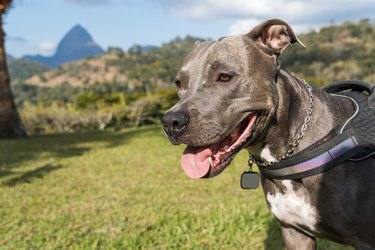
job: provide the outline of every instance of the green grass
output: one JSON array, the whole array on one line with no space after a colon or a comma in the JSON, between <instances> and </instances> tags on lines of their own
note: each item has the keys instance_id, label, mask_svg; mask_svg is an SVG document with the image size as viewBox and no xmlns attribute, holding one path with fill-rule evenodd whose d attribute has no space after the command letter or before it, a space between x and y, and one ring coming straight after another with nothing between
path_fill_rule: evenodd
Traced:
<instances>
[{"instance_id":1,"label":"green grass","mask_svg":"<svg viewBox=\"0 0 375 250\"><path fill-rule=\"evenodd\" d=\"M19 140L3 140L0 144L0 249L209 249L283 249L279 225L268 210L261 189L250 191L242 190L239 186L239 178L242 171L247 169L245 151L235 158L233 165L217 178L201 180L189 180L178 165L183 146L173 147L164 137L160 127L146 127L139 129L131 129L120 132L88 132L75 134L49 135ZM343 247L324 241L319 241L319 249L344 249Z\"/></svg>"}]
</instances>

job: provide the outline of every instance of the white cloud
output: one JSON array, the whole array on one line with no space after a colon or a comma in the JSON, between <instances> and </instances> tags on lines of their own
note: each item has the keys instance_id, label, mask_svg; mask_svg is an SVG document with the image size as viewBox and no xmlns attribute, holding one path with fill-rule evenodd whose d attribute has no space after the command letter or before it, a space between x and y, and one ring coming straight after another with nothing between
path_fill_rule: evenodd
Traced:
<instances>
[{"instance_id":1,"label":"white cloud","mask_svg":"<svg viewBox=\"0 0 375 250\"><path fill-rule=\"evenodd\" d=\"M40 43L38 47L41 54L44 55L52 55L54 52L56 48L56 45L50 42L44 42Z\"/></svg>"},{"instance_id":2,"label":"white cloud","mask_svg":"<svg viewBox=\"0 0 375 250\"><path fill-rule=\"evenodd\" d=\"M243 33L248 31L256 24L264 20L272 18L279 18L284 20L293 26L297 33L304 32L326 25L331 21L340 22L348 20L358 20L364 18L375 18L375 1L371 0L311 0L307 1L299 0L204 0L148 0L159 4L170 14L194 20L232 20L233 22L229 29L228 34L234 34Z\"/></svg>"},{"instance_id":3,"label":"white cloud","mask_svg":"<svg viewBox=\"0 0 375 250\"><path fill-rule=\"evenodd\" d=\"M229 35L234 35L243 34L248 32L254 27L261 22L260 20L253 18L251 19L244 19L236 21L233 25L230 26L229 31Z\"/></svg>"},{"instance_id":4,"label":"white cloud","mask_svg":"<svg viewBox=\"0 0 375 250\"><path fill-rule=\"evenodd\" d=\"M234 35L243 34L248 32L257 25L263 21L265 20L260 20L253 18L249 19L243 19L235 21L229 28L229 35ZM307 24L289 23L295 32L298 34L305 33L316 29L321 25L315 24Z\"/></svg>"},{"instance_id":5,"label":"white cloud","mask_svg":"<svg viewBox=\"0 0 375 250\"><path fill-rule=\"evenodd\" d=\"M350 0L312 0L308 1L298 0L213 0L182 0L178 1L172 0L148 0L158 3L170 13L175 15L182 16L193 19L242 18L257 18L261 19L278 17L282 17L294 20L306 20L315 19L325 15L329 18L335 18L337 15L341 18L345 16L349 18L354 15L358 15L368 14L373 16L373 10L375 6L375 1L371 0L358 0L354 1Z\"/></svg>"},{"instance_id":6,"label":"white cloud","mask_svg":"<svg viewBox=\"0 0 375 250\"><path fill-rule=\"evenodd\" d=\"M15 42L26 43L28 42L27 39L23 38L24 37L12 36L6 36L7 41L11 41Z\"/></svg>"}]
</instances>

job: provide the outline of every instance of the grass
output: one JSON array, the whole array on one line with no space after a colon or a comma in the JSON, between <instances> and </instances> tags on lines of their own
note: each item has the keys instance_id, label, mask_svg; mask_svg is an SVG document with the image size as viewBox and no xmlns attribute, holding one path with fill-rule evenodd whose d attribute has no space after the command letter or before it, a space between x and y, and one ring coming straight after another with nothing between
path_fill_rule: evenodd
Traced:
<instances>
[{"instance_id":1,"label":"grass","mask_svg":"<svg viewBox=\"0 0 375 250\"><path fill-rule=\"evenodd\" d=\"M189 180L179 166L179 159L184 147L174 147L165 139L160 127L145 127L140 129L131 129L120 132L87 132L75 134L48 135L19 140L2 140L0 146L0 249L252 249L283 249L279 226L268 210L261 189L250 191L242 190L239 186L239 176L246 168L246 155L243 151L225 172L216 178L203 180ZM348 249L325 241L319 241L319 249Z\"/></svg>"}]
</instances>

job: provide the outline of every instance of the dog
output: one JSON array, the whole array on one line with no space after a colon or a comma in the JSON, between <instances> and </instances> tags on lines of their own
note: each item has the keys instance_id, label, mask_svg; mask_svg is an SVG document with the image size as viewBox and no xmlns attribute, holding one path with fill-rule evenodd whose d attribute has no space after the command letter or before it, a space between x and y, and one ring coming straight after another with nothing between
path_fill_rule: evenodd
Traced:
<instances>
[{"instance_id":1,"label":"dog","mask_svg":"<svg viewBox=\"0 0 375 250\"><path fill-rule=\"evenodd\" d=\"M259 167L261 183L268 206L281 225L283 240L287 249L316 249L316 237L324 238L359 249L375 249L375 157L369 157L357 162L346 160L328 169L305 176L291 178L273 177L264 172L275 163L281 163L291 157L305 152L331 134L334 129L344 125L357 110L352 100L339 95L333 95L315 88L296 76L280 68L279 57L286 48L293 44L304 46L290 26L282 20L272 19L258 25L247 34L225 37L218 40L197 43L185 60L177 75L175 83L179 100L161 119L167 137L172 144L187 144L181 160L182 169L190 178L202 178L213 177L222 172L241 149L247 149Z\"/></svg>"}]
</instances>

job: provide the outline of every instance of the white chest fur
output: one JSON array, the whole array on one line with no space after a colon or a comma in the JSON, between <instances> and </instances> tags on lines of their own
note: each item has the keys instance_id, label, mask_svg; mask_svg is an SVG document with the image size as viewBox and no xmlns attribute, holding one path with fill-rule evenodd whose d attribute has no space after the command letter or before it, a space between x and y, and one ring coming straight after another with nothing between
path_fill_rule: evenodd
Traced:
<instances>
[{"instance_id":1,"label":"white chest fur","mask_svg":"<svg viewBox=\"0 0 375 250\"><path fill-rule=\"evenodd\" d=\"M266 198L271 208L272 213L281 221L290 225L298 227L305 231L304 229L308 229L308 231L316 231L316 226L318 215L316 209L309 202L309 197L307 196L299 195L293 190L293 186L290 180L283 180L282 183L285 187L285 192L282 193L277 191L274 195L267 193Z\"/></svg>"}]
</instances>

